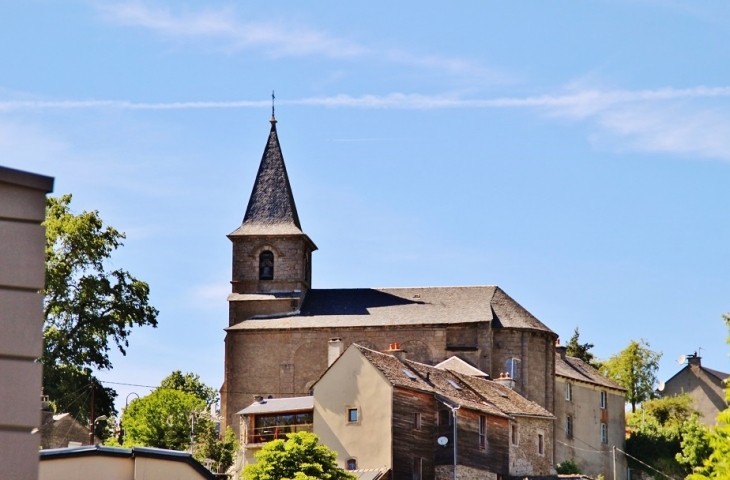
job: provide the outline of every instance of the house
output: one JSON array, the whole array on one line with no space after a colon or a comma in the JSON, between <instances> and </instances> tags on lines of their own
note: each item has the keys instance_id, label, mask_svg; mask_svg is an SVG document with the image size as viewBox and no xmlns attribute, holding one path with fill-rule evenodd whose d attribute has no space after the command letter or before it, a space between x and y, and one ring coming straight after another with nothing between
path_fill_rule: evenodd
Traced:
<instances>
[{"instance_id":1,"label":"house","mask_svg":"<svg viewBox=\"0 0 730 480\"><path fill-rule=\"evenodd\" d=\"M40 464L38 480L77 480L83 478L99 480L154 480L163 479L186 480L214 480L218 478L194 459L190 453L170 450L143 447L123 448L96 445L92 446L40 450Z\"/></svg>"},{"instance_id":2,"label":"house","mask_svg":"<svg viewBox=\"0 0 730 480\"><path fill-rule=\"evenodd\" d=\"M242 458L243 462L239 469L248 464L255 463L254 456L266 442L278 439L286 439L286 434L305 431L312 432L313 428L313 396L303 396L301 397L281 398L277 399L258 397L253 404L238 412L240 416L240 434L239 441L243 454Z\"/></svg>"},{"instance_id":3,"label":"house","mask_svg":"<svg viewBox=\"0 0 730 480\"><path fill-rule=\"evenodd\" d=\"M47 396L41 396L41 424L38 432L40 435L40 449L52 449L85 445L89 445L90 437L89 426L81 423L69 413L63 413L57 414L52 411ZM94 444L100 443L100 439L94 436Z\"/></svg>"},{"instance_id":4,"label":"house","mask_svg":"<svg viewBox=\"0 0 730 480\"><path fill-rule=\"evenodd\" d=\"M29 435L40 423L40 406L39 395L42 377L41 364L36 361L42 354L43 296L37 292L44 287L45 231L44 227L46 194L53 190L53 178L12 169L0 166L0 307L0 396L0 464L3 478L23 480L37 478L39 435Z\"/></svg>"},{"instance_id":5,"label":"house","mask_svg":"<svg viewBox=\"0 0 730 480\"><path fill-rule=\"evenodd\" d=\"M660 392L663 397L677 395L683 393L689 393L693 400L693 406L700 414L700 422L709 426L715 426L718 413L727 408L728 404L726 398L726 381L730 374L722 372L702 366L700 358L696 353L686 356L687 365L664 383L664 389Z\"/></svg>"},{"instance_id":6,"label":"house","mask_svg":"<svg viewBox=\"0 0 730 480\"><path fill-rule=\"evenodd\" d=\"M625 389L610 379L604 376L586 362L580 359L566 355L566 346L556 346L555 363L556 376L555 381L555 460L556 464L568 460L574 460L582 472L592 477L601 475L605 478L627 479L626 468L617 468L614 476L614 465L626 465L621 452L614 452L614 447L625 452ZM618 456L619 463L614 463L614 454Z\"/></svg>"},{"instance_id":7,"label":"house","mask_svg":"<svg viewBox=\"0 0 730 480\"><path fill-rule=\"evenodd\" d=\"M552 432L554 416L542 406L523 397L510 387L515 382L510 378L502 378L506 385L475 376L435 367L405 359L406 352L394 343L386 354L353 343L329 367L313 387L313 411L314 431L326 445L338 453L337 464L348 470L371 469L388 469L392 480L445 480L457 477L495 479L513 475L538 476L554 473Z\"/></svg>"},{"instance_id":8,"label":"house","mask_svg":"<svg viewBox=\"0 0 730 480\"><path fill-rule=\"evenodd\" d=\"M553 409L554 367L554 345L557 335L497 285L473 286L394 288L313 289L312 254L318 248L302 228L278 137L277 122L272 116L270 131L241 225L228 236L232 244L232 270L228 325L226 329L224 383L221 389L222 417L238 434L239 422L235 415L259 396L287 397L307 395L328 364L327 340L337 337L347 346L354 343L379 351L385 350L391 342L397 341L413 361L433 365L456 356L493 377L508 371L515 383L515 391L549 411Z\"/></svg>"}]
</instances>

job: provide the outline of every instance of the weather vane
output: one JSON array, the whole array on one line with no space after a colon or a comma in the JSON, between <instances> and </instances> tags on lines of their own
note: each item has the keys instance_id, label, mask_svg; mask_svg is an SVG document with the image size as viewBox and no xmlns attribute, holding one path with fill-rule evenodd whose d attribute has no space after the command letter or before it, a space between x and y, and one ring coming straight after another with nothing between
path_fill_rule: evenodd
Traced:
<instances>
[{"instance_id":1,"label":"weather vane","mask_svg":"<svg viewBox=\"0 0 730 480\"><path fill-rule=\"evenodd\" d=\"M272 91L272 96L271 94L272 102L272 118L275 118L275 105L274 107L275 95L273 89Z\"/></svg>"}]
</instances>

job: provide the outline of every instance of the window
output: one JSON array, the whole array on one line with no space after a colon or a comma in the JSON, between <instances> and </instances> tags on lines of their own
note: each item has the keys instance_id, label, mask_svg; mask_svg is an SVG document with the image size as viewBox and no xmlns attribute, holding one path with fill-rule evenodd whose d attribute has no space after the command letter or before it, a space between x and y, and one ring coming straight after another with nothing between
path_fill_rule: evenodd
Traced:
<instances>
[{"instance_id":1,"label":"window","mask_svg":"<svg viewBox=\"0 0 730 480\"><path fill-rule=\"evenodd\" d=\"M414 457L413 459L412 472L412 479L415 480L422 480L422 473L423 459L419 457Z\"/></svg>"},{"instance_id":2,"label":"window","mask_svg":"<svg viewBox=\"0 0 730 480\"><path fill-rule=\"evenodd\" d=\"M600 408L602 409L606 409L607 407L607 392L603 391L601 391L600 394Z\"/></svg>"},{"instance_id":3,"label":"window","mask_svg":"<svg viewBox=\"0 0 730 480\"><path fill-rule=\"evenodd\" d=\"M346 470L350 470L351 471L353 470L357 470L357 460L353 458L349 458L351 459L347 459L346 464Z\"/></svg>"},{"instance_id":4,"label":"window","mask_svg":"<svg viewBox=\"0 0 730 480\"><path fill-rule=\"evenodd\" d=\"M487 419L485 415L480 415L479 418L479 449L486 452L487 442Z\"/></svg>"},{"instance_id":5,"label":"window","mask_svg":"<svg viewBox=\"0 0 730 480\"><path fill-rule=\"evenodd\" d=\"M519 359L515 358L509 358L506 363L506 371L510 376L514 380L518 379L519 375Z\"/></svg>"},{"instance_id":6,"label":"window","mask_svg":"<svg viewBox=\"0 0 730 480\"><path fill-rule=\"evenodd\" d=\"M519 434L518 425L514 423L513 422L510 426L510 436L512 445L518 446L519 442Z\"/></svg>"},{"instance_id":7,"label":"window","mask_svg":"<svg viewBox=\"0 0 730 480\"><path fill-rule=\"evenodd\" d=\"M567 437L569 438L573 436L573 422L572 418L569 414L566 418L565 432Z\"/></svg>"},{"instance_id":8,"label":"window","mask_svg":"<svg viewBox=\"0 0 730 480\"><path fill-rule=\"evenodd\" d=\"M414 415L414 429L417 430L421 430L422 426L422 420L421 413L417 411Z\"/></svg>"},{"instance_id":9,"label":"window","mask_svg":"<svg viewBox=\"0 0 730 480\"><path fill-rule=\"evenodd\" d=\"M447 381L454 389L458 390L462 390L462 389L457 383L450 379L447 379Z\"/></svg>"},{"instance_id":10,"label":"window","mask_svg":"<svg viewBox=\"0 0 730 480\"><path fill-rule=\"evenodd\" d=\"M566 383L565 386L565 397L566 401L572 401L572 386L570 383Z\"/></svg>"},{"instance_id":11,"label":"window","mask_svg":"<svg viewBox=\"0 0 730 480\"><path fill-rule=\"evenodd\" d=\"M446 426L451 425L451 412L448 410L439 410L438 415L438 422L439 426Z\"/></svg>"},{"instance_id":12,"label":"window","mask_svg":"<svg viewBox=\"0 0 730 480\"><path fill-rule=\"evenodd\" d=\"M608 438L607 427L606 423L601 423L601 443L604 444L608 444Z\"/></svg>"},{"instance_id":13,"label":"window","mask_svg":"<svg viewBox=\"0 0 730 480\"><path fill-rule=\"evenodd\" d=\"M538 433L538 454L540 455L544 455L544 434L542 433Z\"/></svg>"},{"instance_id":14,"label":"window","mask_svg":"<svg viewBox=\"0 0 730 480\"><path fill-rule=\"evenodd\" d=\"M350 423L357 423L360 421L359 414L359 409L357 408L348 408L347 411L347 422Z\"/></svg>"},{"instance_id":15,"label":"window","mask_svg":"<svg viewBox=\"0 0 730 480\"><path fill-rule=\"evenodd\" d=\"M273 280L274 276L274 256L272 252L267 250L262 252L259 256L259 280Z\"/></svg>"}]
</instances>

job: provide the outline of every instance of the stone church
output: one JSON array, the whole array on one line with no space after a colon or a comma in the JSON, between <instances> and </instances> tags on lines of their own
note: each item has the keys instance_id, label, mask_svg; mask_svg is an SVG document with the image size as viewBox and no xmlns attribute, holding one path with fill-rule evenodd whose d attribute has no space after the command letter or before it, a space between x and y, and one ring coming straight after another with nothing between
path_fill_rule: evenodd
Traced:
<instances>
[{"instance_id":1,"label":"stone church","mask_svg":"<svg viewBox=\"0 0 730 480\"><path fill-rule=\"evenodd\" d=\"M238 429L236 413L253 402L256 395L278 397L308 395L311 387L328 366L328 342L336 337L346 346L353 343L384 352L395 342L407 353L408 359L432 366L454 355L494 377L508 371L515 381L515 391L553 412L556 334L497 286L475 286L400 288L312 289L312 253L318 248L302 229L276 131L276 120L272 117L271 128L242 224L228 236L233 245L232 292L229 296L229 321L225 343L225 377L221 392L222 415L226 424Z\"/></svg>"}]
</instances>

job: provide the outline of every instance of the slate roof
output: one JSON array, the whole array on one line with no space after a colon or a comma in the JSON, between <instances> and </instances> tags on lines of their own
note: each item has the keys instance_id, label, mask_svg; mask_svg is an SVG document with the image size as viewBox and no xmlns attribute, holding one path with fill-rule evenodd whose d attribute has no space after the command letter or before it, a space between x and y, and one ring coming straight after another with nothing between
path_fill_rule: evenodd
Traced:
<instances>
[{"instance_id":1,"label":"slate roof","mask_svg":"<svg viewBox=\"0 0 730 480\"><path fill-rule=\"evenodd\" d=\"M313 396L303 396L301 397L293 397L273 399L265 399L260 402L255 402L237 413L240 414L258 414L271 413L292 412L313 410Z\"/></svg>"},{"instance_id":2,"label":"slate roof","mask_svg":"<svg viewBox=\"0 0 730 480\"><path fill-rule=\"evenodd\" d=\"M395 386L436 394L467 408L503 417L514 415L542 416L548 418L553 418L552 414L537 404L526 399L512 390L489 380L473 377L407 360L402 362L394 356L374 351L359 345L353 344L368 360L371 364L381 371L388 381Z\"/></svg>"},{"instance_id":3,"label":"slate roof","mask_svg":"<svg viewBox=\"0 0 730 480\"><path fill-rule=\"evenodd\" d=\"M726 373L716 370L701 366L702 369L707 372L719 379L725 381L729 376L730 378L730 374Z\"/></svg>"},{"instance_id":4,"label":"slate roof","mask_svg":"<svg viewBox=\"0 0 730 480\"><path fill-rule=\"evenodd\" d=\"M555 366L556 375L579 381L614 389L624 391L626 390L617 383L603 375L587 363L580 359L573 357L567 356L563 359L560 354L556 353Z\"/></svg>"},{"instance_id":5,"label":"slate roof","mask_svg":"<svg viewBox=\"0 0 730 480\"><path fill-rule=\"evenodd\" d=\"M517 328L553 332L497 286L472 286L464 287L369 288L355 289L313 289L308 292L299 314L261 319L249 319L228 328L227 330L272 329L406 325L449 324L491 322L494 328Z\"/></svg>"},{"instance_id":6,"label":"slate roof","mask_svg":"<svg viewBox=\"0 0 730 480\"><path fill-rule=\"evenodd\" d=\"M229 236L257 234L303 234L300 223L278 138L276 128L276 120L272 119L270 132L254 184L242 225Z\"/></svg>"}]
</instances>

